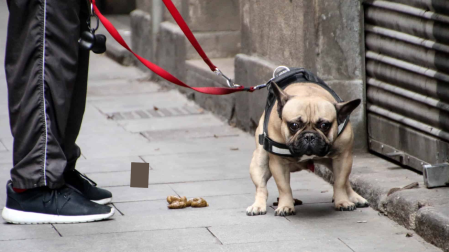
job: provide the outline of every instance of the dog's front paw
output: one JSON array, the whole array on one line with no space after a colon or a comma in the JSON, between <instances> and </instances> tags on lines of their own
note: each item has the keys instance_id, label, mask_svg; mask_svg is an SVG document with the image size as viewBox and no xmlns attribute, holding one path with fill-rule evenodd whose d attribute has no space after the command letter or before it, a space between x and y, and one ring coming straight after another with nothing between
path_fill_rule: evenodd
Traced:
<instances>
[{"instance_id":1,"label":"dog's front paw","mask_svg":"<svg viewBox=\"0 0 449 252\"><path fill-rule=\"evenodd\" d=\"M352 202L348 200L343 200L341 201L335 201L335 209L339 211L352 211L356 209L356 205Z\"/></svg>"},{"instance_id":2,"label":"dog's front paw","mask_svg":"<svg viewBox=\"0 0 449 252\"><path fill-rule=\"evenodd\" d=\"M267 211L266 210L266 205L259 205L255 203L251 206L250 206L246 209L246 213L248 216L265 215Z\"/></svg>"},{"instance_id":3,"label":"dog's front paw","mask_svg":"<svg viewBox=\"0 0 449 252\"><path fill-rule=\"evenodd\" d=\"M284 216L295 215L295 210L293 205L291 206L278 206L278 207L275 211L275 216Z\"/></svg>"},{"instance_id":4,"label":"dog's front paw","mask_svg":"<svg viewBox=\"0 0 449 252\"><path fill-rule=\"evenodd\" d=\"M363 207L367 207L369 206L369 202L367 200L356 193L352 194L354 195L350 195L349 200L355 204L357 208L358 207L363 208Z\"/></svg>"}]
</instances>

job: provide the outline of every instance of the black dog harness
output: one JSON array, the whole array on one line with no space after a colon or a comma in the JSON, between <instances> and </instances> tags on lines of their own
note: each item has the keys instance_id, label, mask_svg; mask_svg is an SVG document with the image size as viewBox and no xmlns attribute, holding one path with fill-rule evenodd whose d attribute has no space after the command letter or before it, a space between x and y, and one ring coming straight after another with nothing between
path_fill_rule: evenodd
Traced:
<instances>
[{"instance_id":1,"label":"black dog harness","mask_svg":"<svg viewBox=\"0 0 449 252\"><path fill-rule=\"evenodd\" d=\"M283 67L287 69L281 72L272 79L270 80L274 82L283 90L291 84L303 82L314 83L318 85L328 91L339 103L344 101L324 82L324 81L317 77L309 71L303 68L289 68ZM293 156L286 144L276 142L269 138L268 133L268 123L272 108L275 103L276 99L272 89L271 85L268 85L268 95L266 104L265 108L265 112L263 130L263 134L259 134L259 144L262 145L265 150L271 153L282 156L293 157ZM349 121L349 115L343 122L338 125L338 133L337 137L341 134Z\"/></svg>"}]
</instances>

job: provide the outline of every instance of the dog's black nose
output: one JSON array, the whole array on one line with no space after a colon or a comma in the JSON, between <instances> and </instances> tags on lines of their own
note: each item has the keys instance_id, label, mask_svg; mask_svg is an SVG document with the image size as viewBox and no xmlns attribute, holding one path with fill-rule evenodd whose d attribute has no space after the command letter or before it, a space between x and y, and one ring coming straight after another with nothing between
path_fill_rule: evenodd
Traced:
<instances>
[{"instance_id":1,"label":"dog's black nose","mask_svg":"<svg viewBox=\"0 0 449 252\"><path fill-rule=\"evenodd\" d=\"M307 133L304 135L304 139L307 143L311 143L314 142L316 138L315 134L311 133Z\"/></svg>"}]
</instances>

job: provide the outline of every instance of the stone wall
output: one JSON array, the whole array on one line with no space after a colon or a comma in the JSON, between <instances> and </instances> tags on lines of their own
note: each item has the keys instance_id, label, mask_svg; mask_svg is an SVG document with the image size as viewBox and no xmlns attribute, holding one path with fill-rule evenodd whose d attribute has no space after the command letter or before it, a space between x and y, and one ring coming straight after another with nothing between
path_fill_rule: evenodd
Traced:
<instances>
[{"instance_id":1,"label":"stone wall","mask_svg":"<svg viewBox=\"0 0 449 252\"><path fill-rule=\"evenodd\" d=\"M355 131L356 139L355 148L360 149L366 149L365 103L364 92L362 53L363 35L361 27L361 5L359 0L337 0L333 1L319 0L296 0L282 1L260 0L248 0L242 2L241 10L242 14L242 42L241 53L235 57L235 77L238 83L245 85L254 85L264 82L269 78L274 66L282 65L307 68L316 74L332 87L344 100L359 98L363 100L362 106L353 112L351 119ZM236 114L238 125L246 130L253 131L263 111L264 105L264 100L251 94L243 99L237 99L236 105L245 108Z\"/></svg>"},{"instance_id":2,"label":"stone wall","mask_svg":"<svg viewBox=\"0 0 449 252\"><path fill-rule=\"evenodd\" d=\"M345 100L360 98L364 101L352 115L351 119L356 135L355 148L366 150L365 101L363 49L362 14L360 0L284 0L280 1L266 0L176 0L174 2L208 55L219 68L227 70L226 74L234 77L237 84L248 86L264 83L270 78L275 67L281 65L296 67L304 67L315 73L327 83ZM187 40L164 6L163 19L159 26L155 47L151 57L162 67L182 80L193 86L225 86L224 82L217 81L216 76L201 65L199 56ZM265 105L266 91L234 94L229 98L209 98L202 94L195 94L184 88L179 89L205 108L225 117L232 123L249 132L254 132ZM151 12L151 0L137 0L137 7ZM134 35L134 30L132 36L139 40L139 34Z\"/></svg>"}]
</instances>

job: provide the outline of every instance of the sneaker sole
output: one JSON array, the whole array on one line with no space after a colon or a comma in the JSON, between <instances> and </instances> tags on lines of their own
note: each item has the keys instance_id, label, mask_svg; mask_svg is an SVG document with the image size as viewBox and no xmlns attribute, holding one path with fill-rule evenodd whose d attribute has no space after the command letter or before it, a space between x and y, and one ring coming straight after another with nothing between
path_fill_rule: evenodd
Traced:
<instances>
[{"instance_id":1,"label":"sneaker sole","mask_svg":"<svg viewBox=\"0 0 449 252\"><path fill-rule=\"evenodd\" d=\"M106 219L110 217L115 214L115 209L112 207L110 212L106 214L89 215L73 216L56 215L36 213L32 212L28 212L11 209L4 207L2 212L2 216L4 220L10 223L19 224L52 224L75 223L80 223L91 222Z\"/></svg>"},{"instance_id":2,"label":"sneaker sole","mask_svg":"<svg viewBox=\"0 0 449 252\"><path fill-rule=\"evenodd\" d=\"M99 200L90 200L93 202L99 204L104 205L108 203L112 202L112 196L111 198L107 198Z\"/></svg>"}]
</instances>

